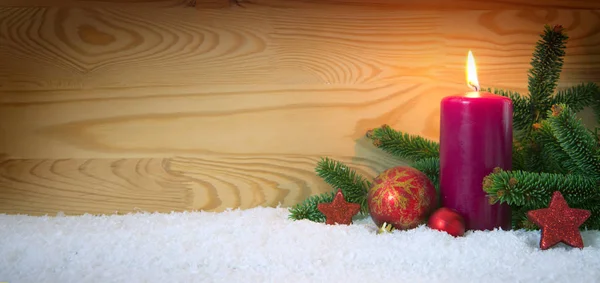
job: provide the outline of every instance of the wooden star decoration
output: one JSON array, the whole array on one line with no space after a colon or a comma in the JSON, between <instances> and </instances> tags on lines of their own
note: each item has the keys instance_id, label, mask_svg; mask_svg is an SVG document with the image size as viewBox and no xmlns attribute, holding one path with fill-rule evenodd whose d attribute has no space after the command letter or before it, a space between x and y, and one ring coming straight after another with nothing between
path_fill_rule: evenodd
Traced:
<instances>
[{"instance_id":1,"label":"wooden star decoration","mask_svg":"<svg viewBox=\"0 0 600 283\"><path fill-rule=\"evenodd\" d=\"M541 228L540 249L545 250L561 242L570 246L580 248L585 247L580 233L579 228L592 214L589 210L570 208L562 195L559 191L555 191L552 196L550 204L548 208L532 210L527 213L528 219Z\"/></svg>"},{"instance_id":2,"label":"wooden star decoration","mask_svg":"<svg viewBox=\"0 0 600 283\"><path fill-rule=\"evenodd\" d=\"M337 224L341 224L350 225L352 222L352 217L357 214L360 210L360 204L346 202L343 195L341 189L338 190L332 203L322 203L318 204L317 208L325 215L326 219L326 224L331 225Z\"/></svg>"}]
</instances>

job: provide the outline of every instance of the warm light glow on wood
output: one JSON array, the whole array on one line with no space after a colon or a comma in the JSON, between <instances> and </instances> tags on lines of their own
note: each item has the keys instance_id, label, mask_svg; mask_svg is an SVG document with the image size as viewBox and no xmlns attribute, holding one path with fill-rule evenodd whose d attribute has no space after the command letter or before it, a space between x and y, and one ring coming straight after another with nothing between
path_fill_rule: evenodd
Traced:
<instances>
[{"instance_id":1,"label":"warm light glow on wood","mask_svg":"<svg viewBox=\"0 0 600 283\"><path fill-rule=\"evenodd\" d=\"M131 212L216 211L297 205L310 196L332 190L314 171L320 156L325 155L358 169L368 179L374 179L382 170L399 165L397 159L362 140L367 130L386 124L397 130L438 141L440 133L440 100L447 95L463 97L467 103L501 98L464 86L466 61L464 50L476 49L486 71L482 86L494 86L527 93L529 63L543 25L538 17L525 17L515 12L524 9L559 24L586 23L572 30L574 39L567 44L568 74L560 79L565 86L587 81L600 83L600 53L593 48L600 35L592 26L600 26L599 1L532 0L449 1L335 0L303 1L268 0L240 1L244 9L227 0L201 0L193 7L183 8L193 0L9 0L0 5L0 131L4 137L0 142L0 213L38 215L123 214ZM595 125L595 116L581 115L589 125ZM46 28L36 28L35 23L47 23Z\"/></svg>"},{"instance_id":2,"label":"warm light glow on wood","mask_svg":"<svg viewBox=\"0 0 600 283\"><path fill-rule=\"evenodd\" d=\"M471 51L469 49L468 56L467 65L466 69L467 81L468 86L472 87L475 91L479 91L479 84L477 76L477 71L476 67L475 60Z\"/></svg>"}]
</instances>

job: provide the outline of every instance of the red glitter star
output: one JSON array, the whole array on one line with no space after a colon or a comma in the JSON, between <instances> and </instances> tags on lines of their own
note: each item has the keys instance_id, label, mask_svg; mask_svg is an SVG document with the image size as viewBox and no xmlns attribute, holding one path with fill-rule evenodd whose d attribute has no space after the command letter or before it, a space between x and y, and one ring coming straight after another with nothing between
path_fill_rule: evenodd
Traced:
<instances>
[{"instance_id":1,"label":"red glitter star","mask_svg":"<svg viewBox=\"0 0 600 283\"><path fill-rule=\"evenodd\" d=\"M342 193L341 189L338 190L334 199L332 203L320 203L317 208L326 216L326 224L332 225L338 223L336 224L341 224L350 225L352 222L352 217L358 213L360 209L360 204L346 202Z\"/></svg>"},{"instance_id":2,"label":"red glitter star","mask_svg":"<svg viewBox=\"0 0 600 283\"><path fill-rule=\"evenodd\" d=\"M573 247L584 248L583 240L580 233L579 228L591 215L590 210L576 209L570 208L562 195L559 191L554 191L550 204L548 208L533 210L527 213L528 219L541 228L540 249L545 250L561 242Z\"/></svg>"}]
</instances>

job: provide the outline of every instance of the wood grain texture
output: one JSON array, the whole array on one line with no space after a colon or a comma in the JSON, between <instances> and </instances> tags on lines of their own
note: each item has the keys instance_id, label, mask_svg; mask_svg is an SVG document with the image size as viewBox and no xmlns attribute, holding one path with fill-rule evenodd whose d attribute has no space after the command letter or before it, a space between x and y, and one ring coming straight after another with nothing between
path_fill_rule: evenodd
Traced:
<instances>
[{"instance_id":1,"label":"wood grain texture","mask_svg":"<svg viewBox=\"0 0 600 283\"><path fill-rule=\"evenodd\" d=\"M525 91L531 54L544 24L563 24L570 36L561 87L584 81L600 82L600 11L583 9L582 0L562 9L542 9L533 0L527 6L505 1L490 1L484 9L462 8L449 13L439 1L414 2L413 9L379 9L393 2L381 0L364 9L358 1L323 2L255 0L245 8L217 9L160 8L169 1L123 1L119 4L106 0L101 6L13 7L0 0L0 60L0 156L0 212L40 214L63 211L68 214L142 211L220 210L261 206L294 205L308 196L330 190L313 172L319 156L329 156L347 162L368 176L401 162L374 148L363 137L366 130L385 123L403 131L438 140L440 98L466 90L464 66L468 49L474 51L481 84ZM452 2L459 7L465 3L484 4L464 0ZM558 0L547 5L567 5Z\"/></svg>"},{"instance_id":2,"label":"wood grain texture","mask_svg":"<svg viewBox=\"0 0 600 283\"><path fill-rule=\"evenodd\" d=\"M159 8L163 9L168 8L172 8L193 7L195 3L200 7L217 7L216 4L220 7L224 7L228 0L205 0L201 2L194 3L194 0L0 0L0 7L58 7L81 8L135 8Z\"/></svg>"},{"instance_id":3,"label":"wood grain texture","mask_svg":"<svg viewBox=\"0 0 600 283\"><path fill-rule=\"evenodd\" d=\"M108 159L4 160L0 162L0 213L39 215L63 213L67 215L92 214L124 214L138 211L167 213L174 211L222 211L226 209L244 209L259 206L275 207L280 206L290 206L303 200L309 195L330 190L328 186L314 174L314 165L318 158L312 157L233 157L182 158ZM339 158L358 170L362 174L369 177L390 166L390 161L378 162L348 158Z\"/></svg>"},{"instance_id":4,"label":"wood grain texture","mask_svg":"<svg viewBox=\"0 0 600 283\"><path fill-rule=\"evenodd\" d=\"M443 26L449 30L444 36L444 57L445 67L440 69L439 77L457 81L465 76L461 71L465 69L465 49L472 49L477 62L480 82L484 87L495 86L513 88L525 92L527 84L527 74L535 42L539 40L539 36L544 24L563 24L569 37L560 85L562 87L588 81L600 82L600 11L554 10L520 10L498 11L490 11L469 11L455 12L450 16L444 18Z\"/></svg>"},{"instance_id":5,"label":"wood grain texture","mask_svg":"<svg viewBox=\"0 0 600 283\"><path fill-rule=\"evenodd\" d=\"M39 214L63 212L70 214L95 213L116 213L126 211L145 210L168 211L175 207L191 207L192 191L185 186L191 180L165 169L164 160L158 159L86 160L65 159L63 160L6 160L0 163L0 182L2 186L0 200L0 212L13 213Z\"/></svg>"},{"instance_id":6,"label":"wood grain texture","mask_svg":"<svg viewBox=\"0 0 600 283\"><path fill-rule=\"evenodd\" d=\"M324 10L300 16L292 10L280 10L264 8L225 12L210 11L198 12L192 10L168 11L153 9L136 12L118 9L15 8L3 13L1 26L6 30L6 49L1 58L5 62L2 71L1 90L40 90L191 85L289 84L397 83L398 75L420 77L430 71L440 59L441 38L436 29L442 19L439 14L431 12L406 13L378 12L347 14ZM350 30L344 34L339 30Z\"/></svg>"},{"instance_id":7,"label":"wood grain texture","mask_svg":"<svg viewBox=\"0 0 600 283\"><path fill-rule=\"evenodd\" d=\"M409 11L414 10L441 11L474 10L500 10L523 9L576 9L587 10L600 8L600 2L592 0L577 0L573 1L565 0L534 0L530 1L514 0L493 0L489 1L471 0L290 0L251 0L252 4L258 6L264 6L282 8L300 9L329 8L358 8L362 10L384 10Z\"/></svg>"},{"instance_id":8,"label":"wood grain texture","mask_svg":"<svg viewBox=\"0 0 600 283\"><path fill-rule=\"evenodd\" d=\"M511 9L581 9L585 10L594 9L600 9L600 2L593 0L533 0L529 1L515 0L488 0L484 1L476 0L358 0L241 0L249 7L263 6L268 7L303 9L310 9L310 10L334 7L339 8L381 9L408 10L486 10ZM182 6L193 1L198 8L223 8L228 6L229 0L0 0L0 6L25 7L39 6L52 7L103 7L117 5L121 6L150 7L171 7Z\"/></svg>"},{"instance_id":9,"label":"wood grain texture","mask_svg":"<svg viewBox=\"0 0 600 283\"><path fill-rule=\"evenodd\" d=\"M250 86L230 87L228 92L216 92L212 90L181 92L182 88L146 88L129 98L125 91L85 91L90 96L73 99L75 91L28 93L20 93L20 97L29 99L19 101L17 96L0 106L0 124L10 139L0 139L0 148L13 158L98 158L109 157L114 158L169 157L173 155L191 156L212 153L249 155L272 154L295 155L355 155L355 141L361 138L368 129L387 123L395 125L406 124L404 128L414 131L431 128L428 114L419 111L427 106L427 100L419 99L420 95L438 96L425 84L406 84L385 87L295 86ZM55 101L41 101L55 96Z\"/></svg>"}]
</instances>

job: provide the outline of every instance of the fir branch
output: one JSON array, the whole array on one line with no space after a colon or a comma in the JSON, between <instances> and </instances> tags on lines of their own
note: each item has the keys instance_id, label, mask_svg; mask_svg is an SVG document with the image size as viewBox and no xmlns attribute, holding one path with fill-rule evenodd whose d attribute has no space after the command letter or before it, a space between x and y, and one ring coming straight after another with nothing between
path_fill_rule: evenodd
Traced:
<instances>
[{"instance_id":1,"label":"fir branch","mask_svg":"<svg viewBox=\"0 0 600 283\"><path fill-rule=\"evenodd\" d=\"M526 149L522 142L516 139L513 140L512 155L512 169L515 170L525 170L526 168Z\"/></svg>"},{"instance_id":2,"label":"fir branch","mask_svg":"<svg viewBox=\"0 0 600 283\"><path fill-rule=\"evenodd\" d=\"M596 199L585 204L580 207L581 209L585 209L590 210L591 214L589 218L585 221L581 228L593 230L600 230L600 199Z\"/></svg>"},{"instance_id":3,"label":"fir branch","mask_svg":"<svg viewBox=\"0 0 600 283\"><path fill-rule=\"evenodd\" d=\"M515 91L488 88L489 92L508 97L513 101L513 127L514 131L512 171L497 170L484 178L483 187L491 203L500 202L509 204L513 212L513 227L522 227L528 229L538 229L526 216L528 210L547 207L553 191L561 191L572 208L589 209L593 214L584 225L600 230L600 135L585 128L575 117L575 113L591 105L600 124L600 87L592 83L582 84L555 92L562 68L567 38L561 26L546 27L536 45L528 74L528 96L522 96ZM324 222L325 218L317 208L317 204L332 201L337 187L342 190L348 201L361 204L361 213L367 213L366 196L370 183L343 164L329 159L322 159L316 168L319 176L334 187L334 191L311 197L290 209L292 219L308 219L318 222ZM396 131L385 125L366 133L375 146L392 155L413 162L413 167L426 174L439 191L439 144L421 137Z\"/></svg>"},{"instance_id":4,"label":"fir branch","mask_svg":"<svg viewBox=\"0 0 600 283\"><path fill-rule=\"evenodd\" d=\"M510 98L513 104L513 129L519 134L524 134L525 136L530 132L535 120L535 114L534 109L529 97L525 97L518 93L510 90L506 90L494 88L488 88L487 91L495 94Z\"/></svg>"},{"instance_id":5,"label":"fir branch","mask_svg":"<svg viewBox=\"0 0 600 283\"><path fill-rule=\"evenodd\" d=\"M491 203L493 204L497 202L509 204L511 206L524 206L530 209L546 207L554 191L560 191L568 202L574 207L579 206L589 201L599 199L600 195L600 188L597 180L589 176L573 174L538 173L522 171L506 171L498 169L484 178L483 185L483 190L487 193Z\"/></svg>"},{"instance_id":6,"label":"fir branch","mask_svg":"<svg viewBox=\"0 0 600 283\"><path fill-rule=\"evenodd\" d=\"M319 203L328 203L332 202L335 196L335 192L328 192L318 195L310 196L301 203L295 205L289 209L290 214L289 214L288 218L294 220L298 220L307 219L311 221L318 222L325 222L326 220L325 216L322 213L317 207Z\"/></svg>"},{"instance_id":7,"label":"fir branch","mask_svg":"<svg viewBox=\"0 0 600 283\"><path fill-rule=\"evenodd\" d=\"M600 90L595 96L595 97L592 103L591 102L591 107L595 114L597 123L600 124Z\"/></svg>"},{"instance_id":8,"label":"fir branch","mask_svg":"<svg viewBox=\"0 0 600 283\"><path fill-rule=\"evenodd\" d=\"M596 117L596 121L599 125L600 123L600 86L596 85L596 89L595 90L591 95L592 98L589 107L590 105L592 110L593 110Z\"/></svg>"},{"instance_id":9,"label":"fir branch","mask_svg":"<svg viewBox=\"0 0 600 283\"><path fill-rule=\"evenodd\" d=\"M551 100L551 105L561 104L565 104L568 108L575 112L578 112L584 109L585 107L590 106L597 96L600 91L600 88L594 83L583 83L578 85L558 91L555 96Z\"/></svg>"},{"instance_id":10,"label":"fir branch","mask_svg":"<svg viewBox=\"0 0 600 283\"><path fill-rule=\"evenodd\" d=\"M318 209L318 204L332 202L334 198L338 188L341 189L346 201L361 204L361 209L360 214L368 214L367 197L367 191L371 184L365 178L361 176L344 164L335 160L327 158L321 158L315 169L317 175L324 179L324 181L333 187L333 191L317 195L310 196L301 203L294 206L289 209L289 219L297 220L306 219L316 222L323 222L327 219Z\"/></svg>"},{"instance_id":11,"label":"fir branch","mask_svg":"<svg viewBox=\"0 0 600 283\"><path fill-rule=\"evenodd\" d=\"M576 172L578 168L576 164L572 161L570 157L561 146L561 145L557 139L550 124L547 120L543 120L539 125L535 131L533 136L536 142L541 148L540 152L541 172L566 174Z\"/></svg>"},{"instance_id":12,"label":"fir branch","mask_svg":"<svg viewBox=\"0 0 600 283\"><path fill-rule=\"evenodd\" d=\"M595 178L596 180L600 180L600 159L598 155L598 146L596 138L593 135L576 116L574 112L563 104L559 105L554 105L549 113L548 123L561 146L571 159L577 166L574 173L577 173Z\"/></svg>"},{"instance_id":13,"label":"fir branch","mask_svg":"<svg viewBox=\"0 0 600 283\"><path fill-rule=\"evenodd\" d=\"M523 137L519 142L523 145L522 146L521 152L518 154L522 155L522 159L523 165L521 170L533 172L543 172L543 165L541 155L541 147L535 140L532 136L527 137ZM513 168L513 170L517 170L517 168Z\"/></svg>"},{"instance_id":14,"label":"fir branch","mask_svg":"<svg viewBox=\"0 0 600 283\"><path fill-rule=\"evenodd\" d=\"M435 142L416 135L411 135L397 131L396 131L387 125L384 125L379 128L374 129L367 132L366 136L372 140L375 146L397 157L405 159L414 162L422 159L439 157L439 144Z\"/></svg>"},{"instance_id":15,"label":"fir branch","mask_svg":"<svg viewBox=\"0 0 600 283\"><path fill-rule=\"evenodd\" d=\"M591 216L579 227L583 229L600 230L600 200L594 200L581 204L574 208L590 210ZM527 216L528 211L545 207L534 208L522 207L517 207L512 209L512 213L513 227L517 229L534 230L539 230L540 228L529 220ZM574 207L570 203L569 204L570 207Z\"/></svg>"},{"instance_id":16,"label":"fir branch","mask_svg":"<svg viewBox=\"0 0 600 283\"><path fill-rule=\"evenodd\" d=\"M521 144L517 140L513 140L512 153L512 168L515 170L524 170L524 159L523 148Z\"/></svg>"},{"instance_id":17,"label":"fir branch","mask_svg":"<svg viewBox=\"0 0 600 283\"><path fill-rule=\"evenodd\" d=\"M412 167L424 173L431 181L433 183L436 190L439 194L439 181L440 167L439 158L435 157L431 157L429 158L421 159L413 164Z\"/></svg>"},{"instance_id":18,"label":"fir branch","mask_svg":"<svg viewBox=\"0 0 600 283\"><path fill-rule=\"evenodd\" d=\"M338 188L342 190L342 192L346 201L361 204L361 214L368 214L367 197L368 190L371 186L370 182L362 176L358 174L355 170L351 169L346 165L338 161L327 158L322 158L317 165L316 169L317 175L323 179L327 183L333 187L336 192Z\"/></svg>"},{"instance_id":19,"label":"fir branch","mask_svg":"<svg viewBox=\"0 0 600 283\"><path fill-rule=\"evenodd\" d=\"M431 157L429 158L425 158L415 162L412 167L420 171L426 175L430 180L433 184L436 190L437 194L437 203L436 207L439 207L441 204L441 198L439 197L440 189L440 184L439 180L440 172L440 162L439 158L435 157Z\"/></svg>"},{"instance_id":20,"label":"fir branch","mask_svg":"<svg viewBox=\"0 0 600 283\"><path fill-rule=\"evenodd\" d=\"M568 37L564 32L563 27L559 25L552 27L546 25L540 40L537 42L536 47L533 53L533 58L530 63L532 67L528 73L528 88L532 104L533 104L536 117L535 123L545 118L546 111L551 105L551 98L554 92L562 70L563 63L565 54L566 44Z\"/></svg>"},{"instance_id":21,"label":"fir branch","mask_svg":"<svg viewBox=\"0 0 600 283\"><path fill-rule=\"evenodd\" d=\"M530 221L527 216L527 213L530 209L526 207L511 207L512 224L513 228L519 229L532 230L539 230L539 227Z\"/></svg>"}]
</instances>

